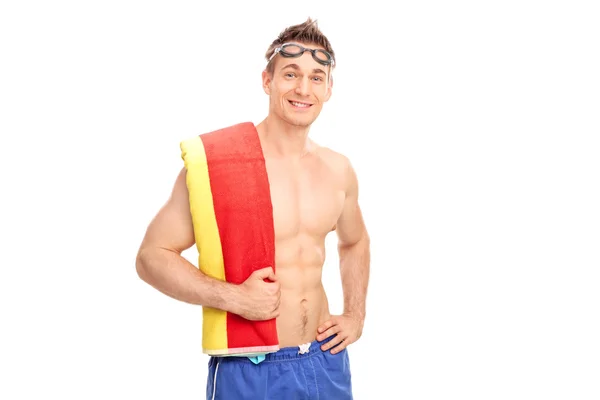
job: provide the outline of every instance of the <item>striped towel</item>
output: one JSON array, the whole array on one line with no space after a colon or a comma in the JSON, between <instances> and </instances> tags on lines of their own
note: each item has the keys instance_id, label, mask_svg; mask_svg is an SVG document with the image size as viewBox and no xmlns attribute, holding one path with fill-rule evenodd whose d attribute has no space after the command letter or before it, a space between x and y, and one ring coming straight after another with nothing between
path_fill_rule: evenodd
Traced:
<instances>
[{"instance_id":1,"label":"striped towel","mask_svg":"<svg viewBox=\"0 0 600 400\"><path fill-rule=\"evenodd\" d=\"M256 128L253 123L245 122L183 140L180 144L181 154L187 173L187 184L197 250L199 254L198 267L205 275L235 284L243 283L253 271L270 266L275 270L274 230L271 197L264 157ZM277 351L279 346L275 319L264 321L250 321L232 313L203 306L202 352L211 355L236 355L253 356Z\"/></svg>"}]
</instances>

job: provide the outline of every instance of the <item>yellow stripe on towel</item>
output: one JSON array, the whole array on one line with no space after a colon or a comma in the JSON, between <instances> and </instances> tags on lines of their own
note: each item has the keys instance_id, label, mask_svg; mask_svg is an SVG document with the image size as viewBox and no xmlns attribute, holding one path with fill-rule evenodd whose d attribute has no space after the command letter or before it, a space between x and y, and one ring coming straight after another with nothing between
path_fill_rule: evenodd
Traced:
<instances>
[{"instance_id":1,"label":"yellow stripe on towel","mask_svg":"<svg viewBox=\"0 0 600 400\"><path fill-rule=\"evenodd\" d=\"M193 220L194 230L199 257L198 262L200 270L207 275L225 282L225 271L220 237L215 215L205 150L201 138L197 136L181 142L182 157L187 171L186 177L190 199L190 209ZM207 351L216 350L220 351L228 348L227 337L227 312L207 307L203 307L203 346Z\"/></svg>"}]
</instances>

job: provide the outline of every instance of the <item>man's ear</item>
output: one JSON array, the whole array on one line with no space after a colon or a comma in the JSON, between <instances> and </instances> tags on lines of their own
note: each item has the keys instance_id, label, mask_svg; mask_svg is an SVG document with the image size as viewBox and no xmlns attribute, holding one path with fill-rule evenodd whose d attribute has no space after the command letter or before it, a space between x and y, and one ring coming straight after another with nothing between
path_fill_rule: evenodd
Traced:
<instances>
[{"instance_id":1,"label":"man's ear","mask_svg":"<svg viewBox=\"0 0 600 400\"><path fill-rule=\"evenodd\" d=\"M262 73L262 84L264 92L268 95L270 95L270 87L272 80L272 75L266 70L265 69Z\"/></svg>"}]
</instances>

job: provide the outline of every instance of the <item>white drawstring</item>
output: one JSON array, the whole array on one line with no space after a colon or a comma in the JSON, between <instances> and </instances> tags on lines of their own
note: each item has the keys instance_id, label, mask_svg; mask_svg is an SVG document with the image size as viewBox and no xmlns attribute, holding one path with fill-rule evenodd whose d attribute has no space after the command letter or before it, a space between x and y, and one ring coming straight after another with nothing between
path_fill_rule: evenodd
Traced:
<instances>
[{"instance_id":1,"label":"white drawstring","mask_svg":"<svg viewBox=\"0 0 600 400\"><path fill-rule=\"evenodd\" d=\"M219 360L217 360L216 363L214 378L213 383L213 391L212 400L216 399L215 398L216 392L216 384L217 376L219 365Z\"/></svg>"}]
</instances>

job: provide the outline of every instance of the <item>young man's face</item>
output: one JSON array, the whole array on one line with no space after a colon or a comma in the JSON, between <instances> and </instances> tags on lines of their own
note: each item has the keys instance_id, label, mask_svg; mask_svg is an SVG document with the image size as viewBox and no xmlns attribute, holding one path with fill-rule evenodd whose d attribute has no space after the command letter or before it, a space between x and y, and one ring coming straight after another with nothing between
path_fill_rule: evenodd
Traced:
<instances>
[{"instance_id":1,"label":"young man's face","mask_svg":"<svg viewBox=\"0 0 600 400\"><path fill-rule=\"evenodd\" d=\"M263 88L270 97L270 111L276 114L285 121L296 126L308 127L314 122L320 113L324 103L330 99L332 82L330 75L330 67L322 65L315 60L310 52L306 51L301 56L293 58L284 57L279 54L273 59L274 65L274 70L272 75L267 72L263 72ZM298 43L311 49L322 48L314 45Z\"/></svg>"}]
</instances>

